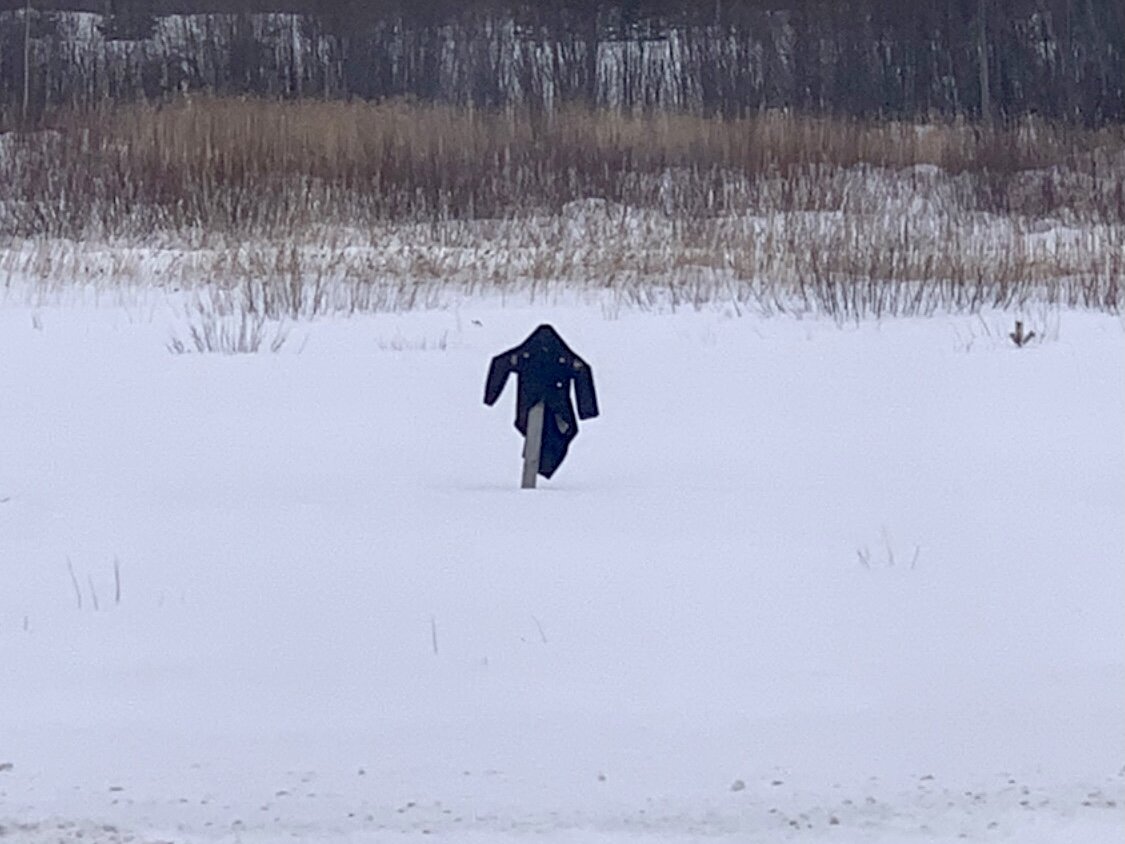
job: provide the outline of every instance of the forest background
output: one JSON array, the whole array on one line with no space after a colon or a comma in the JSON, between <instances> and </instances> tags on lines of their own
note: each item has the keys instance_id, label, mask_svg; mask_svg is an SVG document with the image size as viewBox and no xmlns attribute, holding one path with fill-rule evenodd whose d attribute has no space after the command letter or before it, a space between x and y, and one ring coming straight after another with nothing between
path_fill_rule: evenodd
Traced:
<instances>
[{"instance_id":1,"label":"forest background","mask_svg":"<svg viewBox=\"0 0 1125 844\"><path fill-rule=\"evenodd\" d=\"M0 101L6 110L39 114L53 106L89 105L107 98L156 98L171 92L378 99L405 97L480 107L515 106L549 110L568 101L620 108L668 108L708 115L742 116L768 108L851 116L932 119L940 117L1013 118L1028 114L1100 126L1125 119L1125 3L1115 0L806 0L560 0L549 2L502 0L110 0L0 0Z\"/></svg>"}]
</instances>

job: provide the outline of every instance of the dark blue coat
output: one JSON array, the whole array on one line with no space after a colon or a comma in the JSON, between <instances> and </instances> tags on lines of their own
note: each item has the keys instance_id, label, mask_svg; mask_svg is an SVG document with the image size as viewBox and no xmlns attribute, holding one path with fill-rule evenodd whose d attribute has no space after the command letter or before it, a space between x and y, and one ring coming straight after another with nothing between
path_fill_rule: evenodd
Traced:
<instances>
[{"instance_id":1,"label":"dark blue coat","mask_svg":"<svg viewBox=\"0 0 1125 844\"><path fill-rule=\"evenodd\" d=\"M541 452L538 473L549 479L565 457L570 443L578 431L577 419L595 418L599 413L591 368L568 347L551 325L540 325L522 344L493 358L487 378L484 400L486 404L493 405L499 397L511 373L518 375L516 427L526 437L529 411L536 403L543 402L545 407ZM570 397L571 382L577 399L577 418Z\"/></svg>"}]
</instances>

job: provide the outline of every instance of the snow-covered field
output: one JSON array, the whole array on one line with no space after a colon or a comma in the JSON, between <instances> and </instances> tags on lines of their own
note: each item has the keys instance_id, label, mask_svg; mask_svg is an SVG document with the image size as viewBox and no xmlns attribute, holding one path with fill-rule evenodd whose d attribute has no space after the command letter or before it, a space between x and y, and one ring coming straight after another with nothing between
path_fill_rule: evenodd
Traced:
<instances>
[{"instance_id":1,"label":"snow-covered field","mask_svg":"<svg viewBox=\"0 0 1125 844\"><path fill-rule=\"evenodd\" d=\"M1039 338L1020 350L1006 339L1014 315L942 316L840 327L828 321L704 312L646 313L575 303L535 306L477 300L435 311L321 320L295 327L278 355L171 355L166 344L185 329L168 306L0 306L0 840L113 842L450 841L909 841L1120 842L1125 831L1125 334L1120 317L1069 312L1026 315ZM518 490L520 439L512 427L513 386L494 409L481 402L488 358L523 339L539 322L551 322L593 367L603 416L585 423L564 467L536 491Z\"/></svg>"}]
</instances>

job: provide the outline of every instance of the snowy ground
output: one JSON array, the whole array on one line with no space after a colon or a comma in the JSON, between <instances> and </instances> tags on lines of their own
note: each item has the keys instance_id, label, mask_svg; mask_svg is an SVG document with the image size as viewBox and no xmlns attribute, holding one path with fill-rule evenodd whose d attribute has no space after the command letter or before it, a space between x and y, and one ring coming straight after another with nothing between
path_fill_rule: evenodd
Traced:
<instances>
[{"instance_id":1,"label":"snowy ground","mask_svg":"<svg viewBox=\"0 0 1125 844\"><path fill-rule=\"evenodd\" d=\"M1018 350L1004 338L1013 315L940 317L838 328L830 322L703 313L609 313L597 306L528 307L469 301L445 311L321 321L296 329L279 355L171 355L165 345L182 327L165 307L0 306L0 840L115 842L395 841L417 836L468 842L534 837L544 841L725 840L1120 842L1125 831L1125 382L1125 332L1118 317L1067 313L1028 317L1043 340ZM585 424L556 480L521 493L511 385L497 409L481 404L487 360L548 320L592 363L604 415Z\"/></svg>"}]
</instances>

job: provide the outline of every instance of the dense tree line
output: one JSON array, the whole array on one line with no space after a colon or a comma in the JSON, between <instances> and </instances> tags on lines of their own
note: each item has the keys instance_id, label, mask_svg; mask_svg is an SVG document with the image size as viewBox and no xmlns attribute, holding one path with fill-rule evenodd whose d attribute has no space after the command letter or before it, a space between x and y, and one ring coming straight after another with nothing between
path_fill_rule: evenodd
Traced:
<instances>
[{"instance_id":1,"label":"dense tree line","mask_svg":"<svg viewBox=\"0 0 1125 844\"><path fill-rule=\"evenodd\" d=\"M961 115L988 120L1034 114L1088 124L1125 121L1125 0L936 0L919 4L889 0L283 0L0 0L0 106L8 115L41 114L55 106L94 104L108 98L159 97L173 91L197 90L277 96L410 97L489 107L512 105L548 111L569 100L617 108L665 108L734 116L772 107L864 117L928 117Z\"/></svg>"}]
</instances>

